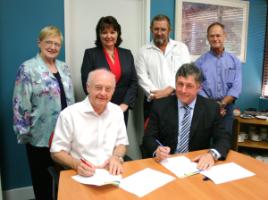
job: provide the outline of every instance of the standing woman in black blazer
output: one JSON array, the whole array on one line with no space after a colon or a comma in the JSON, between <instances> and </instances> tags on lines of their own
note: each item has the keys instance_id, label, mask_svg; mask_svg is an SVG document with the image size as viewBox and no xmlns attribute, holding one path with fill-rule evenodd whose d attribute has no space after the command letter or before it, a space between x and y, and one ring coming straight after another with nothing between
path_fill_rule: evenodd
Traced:
<instances>
[{"instance_id":1,"label":"standing woman in black blazer","mask_svg":"<svg viewBox=\"0 0 268 200\"><path fill-rule=\"evenodd\" d=\"M111 71L115 75L116 79L116 88L113 96L111 101L114 103L119 105L123 111L126 125L128 120L128 109L133 108L136 99L137 93L137 77L135 69L133 56L130 50L118 47L122 43L121 34L121 26L113 16L101 17L96 27L96 42L95 40L96 47L85 50L83 61L81 69L81 75L83 88L86 94L87 94L86 86L88 73L93 70L99 68L105 68Z\"/></svg>"}]
</instances>

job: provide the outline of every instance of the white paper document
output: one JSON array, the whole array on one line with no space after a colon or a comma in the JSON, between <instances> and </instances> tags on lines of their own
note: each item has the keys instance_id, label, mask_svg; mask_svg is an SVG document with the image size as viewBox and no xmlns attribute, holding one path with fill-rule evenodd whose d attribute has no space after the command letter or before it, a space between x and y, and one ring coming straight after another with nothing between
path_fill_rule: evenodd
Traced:
<instances>
[{"instance_id":1,"label":"white paper document","mask_svg":"<svg viewBox=\"0 0 268 200\"><path fill-rule=\"evenodd\" d=\"M219 184L231 181L248 177L255 175L256 174L242 167L235 163L231 162L232 163L227 163L214 166L208 170L207 170L200 172L200 173L204 175L210 179L216 184Z\"/></svg>"},{"instance_id":2,"label":"white paper document","mask_svg":"<svg viewBox=\"0 0 268 200\"><path fill-rule=\"evenodd\" d=\"M184 156L176 156L178 157L174 157L168 158L160 162L161 164L177 176L177 177L182 178L196 174L200 172L196 167L197 165L197 163L193 162L188 158Z\"/></svg>"},{"instance_id":3,"label":"white paper document","mask_svg":"<svg viewBox=\"0 0 268 200\"><path fill-rule=\"evenodd\" d=\"M73 179L83 184L86 184L100 186L109 184L118 185L119 185L120 181L122 178L122 176L120 175L111 175L107 170L103 169L96 169L94 175L90 177L85 177L78 175L72 176Z\"/></svg>"},{"instance_id":4,"label":"white paper document","mask_svg":"<svg viewBox=\"0 0 268 200\"><path fill-rule=\"evenodd\" d=\"M133 174L121 180L119 187L125 190L138 196L138 197L142 197L156 189L162 186L175 179L175 178L171 176L156 170L150 168L146 168Z\"/></svg>"}]
</instances>

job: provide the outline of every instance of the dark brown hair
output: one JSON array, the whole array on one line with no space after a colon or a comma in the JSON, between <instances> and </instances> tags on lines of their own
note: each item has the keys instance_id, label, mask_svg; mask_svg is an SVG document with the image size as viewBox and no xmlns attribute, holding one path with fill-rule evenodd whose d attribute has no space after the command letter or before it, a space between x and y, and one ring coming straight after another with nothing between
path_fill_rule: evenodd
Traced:
<instances>
[{"instance_id":1,"label":"dark brown hair","mask_svg":"<svg viewBox=\"0 0 268 200\"><path fill-rule=\"evenodd\" d=\"M201 70L193 63L186 63L184 64L177 70L175 78L176 82L179 76L186 78L189 76L194 76L195 81L198 83L202 83L203 78Z\"/></svg>"},{"instance_id":2,"label":"dark brown hair","mask_svg":"<svg viewBox=\"0 0 268 200\"><path fill-rule=\"evenodd\" d=\"M100 33L106 29L107 28L111 27L118 33L118 37L115 46L117 47L121 44L122 40L121 35L121 27L119 23L118 24L117 20L112 16L101 17L97 24L96 29L96 38L95 45L98 47L102 47L102 44L100 38Z\"/></svg>"}]
</instances>

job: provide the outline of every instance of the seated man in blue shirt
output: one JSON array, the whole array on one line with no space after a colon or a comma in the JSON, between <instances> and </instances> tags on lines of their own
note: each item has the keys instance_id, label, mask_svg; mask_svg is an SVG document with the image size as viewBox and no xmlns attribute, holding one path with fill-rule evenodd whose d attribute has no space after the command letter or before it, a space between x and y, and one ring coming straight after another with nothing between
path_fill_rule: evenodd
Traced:
<instances>
[{"instance_id":1,"label":"seated man in blue shirt","mask_svg":"<svg viewBox=\"0 0 268 200\"><path fill-rule=\"evenodd\" d=\"M199 94L205 97L216 100L219 104L221 108L221 114L223 118L226 129L232 134L233 128L233 116L234 102L239 96L241 92L242 85L241 76L241 63L236 56L230 53L225 51L224 46L224 42L226 38L226 34L224 30L224 25L220 23L216 22L210 25L207 30L207 38L211 47L210 51L202 55L195 63L201 70L203 74L204 78L201 90Z\"/></svg>"},{"instance_id":2,"label":"seated man in blue shirt","mask_svg":"<svg viewBox=\"0 0 268 200\"><path fill-rule=\"evenodd\" d=\"M220 106L213 100L208 99L198 95L201 86L202 76L201 71L193 64L183 64L176 73L176 95L171 96L159 99L154 101L150 115L148 125L145 131L142 148L143 148L143 153L147 153L149 157L155 156L157 161L161 161L169 156L169 154L180 153L204 149L210 149L205 153L200 155L193 160L198 162L197 168L202 169L206 169L212 166L219 159L223 159L226 157L231 144L231 138L230 136L223 126L222 119L220 115Z\"/></svg>"}]
</instances>

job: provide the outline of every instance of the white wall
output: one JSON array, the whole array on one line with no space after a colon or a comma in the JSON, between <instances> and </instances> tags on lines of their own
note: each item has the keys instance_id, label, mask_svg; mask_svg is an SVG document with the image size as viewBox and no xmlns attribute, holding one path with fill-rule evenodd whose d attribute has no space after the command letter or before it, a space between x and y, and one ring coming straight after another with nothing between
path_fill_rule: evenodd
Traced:
<instances>
[{"instance_id":1,"label":"white wall","mask_svg":"<svg viewBox=\"0 0 268 200\"><path fill-rule=\"evenodd\" d=\"M72 0L65 0L65 48L66 62L71 66L72 76L74 84L76 100L82 100L85 96L82 88L80 70L85 49L87 48L94 47L94 42L96 38L95 29L97 23L101 16L113 15L118 21L121 26L123 43L121 45L122 47L130 49L135 57L139 48L149 40L149 28L150 18L149 14L150 4L150 0ZM139 98L134 109L130 114L128 128L128 133L130 144L128 153L133 159L140 158L139 145L143 132L143 116L142 111L143 97L141 92L139 92Z\"/></svg>"}]
</instances>

